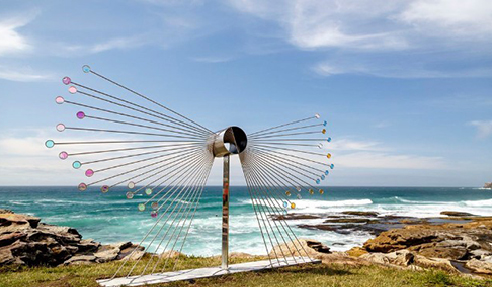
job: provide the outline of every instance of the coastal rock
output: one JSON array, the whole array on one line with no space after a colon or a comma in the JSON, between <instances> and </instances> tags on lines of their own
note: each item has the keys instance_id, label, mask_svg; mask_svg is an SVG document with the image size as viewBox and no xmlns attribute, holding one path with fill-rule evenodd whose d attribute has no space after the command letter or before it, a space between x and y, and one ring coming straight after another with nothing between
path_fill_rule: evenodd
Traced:
<instances>
[{"instance_id":1,"label":"coastal rock","mask_svg":"<svg viewBox=\"0 0 492 287\"><path fill-rule=\"evenodd\" d=\"M306 252L310 257L315 258L322 259L324 255L331 253L330 248L318 241L310 239L300 239L297 241L293 241L286 244L281 244L274 247L270 253L270 256L277 257L275 256L282 257L282 254L287 257L294 256L306 256Z\"/></svg>"},{"instance_id":2,"label":"coastal rock","mask_svg":"<svg viewBox=\"0 0 492 287\"><path fill-rule=\"evenodd\" d=\"M460 272L452 265L451 260L439 258L428 258L424 256L419 255L415 255L414 258L414 264L421 267L428 268L435 268L454 273Z\"/></svg>"},{"instance_id":3,"label":"coastal rock","mask_svg":"<svg viewBox=\"0 0 492 287\"><path fill-rule=\"evenodd\" d=\"M453 217L461 217L476 216L474 215L469 213L463 212L446 211L442 211L444 212L440 212L440 215L443 215Z\"/></svg>"},{"instance_id":4,"label":"coastal rock","mask_svg":"<svg viewBox=\"0 0 492 287\"><path fill-rule=\"evenodd\" d=\"M361 255L360 258L373 262L381 264L390 264L402 266L406 267L413 263L414 258L414 254L407 250L402 250L389 253L369 253Z\"/></svg>"},{"instance_id":5,"label":"coastal rock","mask_svg":"<svg viewBox=\"0 0 492 287\"><path fill-rule=\"evenodd\" d=\"M492 274L492 257L489 257L483 260L472 259L470 260L466 263L466 267L478 273L488 274Z\"/></svg>"},{"instance_id":6,"label":"coastal rock","mask_svg":"<svg viewBox=\"0 0 492 287\"><path fill-rule=\"evenodd\" d=\"M492 182L488 182L484 184L483 188L487 188L492 189Z\"/></svg>"},{"instance_id":7,"label":"coastal rock","mask_svg":"<svg viewBox=\"0 0 492 287\"><path fill-rule=\"evenodd\" d=\"M376 212L372 212L354 211L346 211L341 213L341 214L354 216L369 217L376 217L380 214Z\"/></svg>"},{"instance_id":8,"label":"coastal rock","mask_svg":"<svg viewBox=\"0 0 492 287\"><path fill-rule=\"evenodd\" d=\"M73 264L86 264L94 262L105 262L113 260L118 260L128 255L131 251L135 249L141 253L134 253L132 258L138 258L143 256L143 247L135 245L130 242L101 246L101 244L90 240L83 240L81 235L73 228L40 223L41 219L25 215L11 213L10 211L0 210L6 213L0 213L0 265L16 264L32 266L38 266L43 265L54 266L62 264L68 265Z\"/></svg>"}]
</instances>

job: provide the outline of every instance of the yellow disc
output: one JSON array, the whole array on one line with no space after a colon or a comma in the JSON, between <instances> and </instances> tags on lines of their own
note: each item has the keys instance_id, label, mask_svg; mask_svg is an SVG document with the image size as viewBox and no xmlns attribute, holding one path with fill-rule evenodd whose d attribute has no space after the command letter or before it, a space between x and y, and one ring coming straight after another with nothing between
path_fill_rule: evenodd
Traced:
<instances>
[{"instance_id":1,"label":"yellow disc","mask_svg":"<svg viewBox=\"0 0 492 287\"><path fill-rule=\"evenodd\" d=\"M291 196L291 192L288 190L284 193L288 196Z\"/></svg>"},{"instance_id":2,"label":"yellow disc","mask_svg":"<svg viewBox=\"0 0 492 287\"><path fill-rule=\"evenodd\" d=\"M309 189L309 192L312 196L314 194L314 190L313 189Z\"/></svg>"},{"instance_id":3,"label":"yellow disc","mask_svg":"<svg viewBox=\"0 0 492 287\"><path fill-rule=\"evenodd\" d=\"M326 134L326 129L323 129L322 132L322 134Z\"/></svg>"},{"instance_id":4,"label":"yellow disc","mask_svg":"<svg viewBox=\"0 0 492 287\"><path fill-rule=\"evenodd\" d=\"M319 189L319 193L322 194L324 193L324 190L323 189Z\"/></svg>"},{"instance_id":5,"label":"yellow disc","mask_svg":"<svg viewBox=\"0 0 492 287\"><path fill-rule=\"evenodd\" d=\"M329 152L327 155L328 160L329 159L331 158L331 154Z\"/></svg>"},{"instance_id":6,"label":"yellow disc","mask_svg":"<svg viewBox=\"0 0 492 287\"><path fill-rule=\"evenodd\" d=\"M294 209L296 208L296 203L295 202L291 202L291 208Z\"/></svg>"}]
</instances>

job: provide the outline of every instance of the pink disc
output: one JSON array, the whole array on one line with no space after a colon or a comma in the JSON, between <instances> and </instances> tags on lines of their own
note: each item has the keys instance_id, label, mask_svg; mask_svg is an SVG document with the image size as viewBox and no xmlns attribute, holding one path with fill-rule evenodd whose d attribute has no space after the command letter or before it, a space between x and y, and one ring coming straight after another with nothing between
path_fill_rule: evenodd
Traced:
<instances>
[{"instance_id":1,"label":"pink disc","mask_svg":"<svg viewBox=\"0 0 492 287\"><path fill-rule=\"evenodd\" d=\"M85 113L83 111L79 111L80 112L77 112L76 116L78 117L76 118L83 119L85 117Z\"/></svg>"},{"instance_id":2,"label":"pink disc","mask_svg":"<svg viewBox=\"0 0 492 287\"><path fill-rule=\"evenodd\" d=\"M68 77L64 77L62 80L62 82L66 85L67 85L71 83L71 79Z\"/></svg>"},{"instance_id":3,"label":"pink disc","mask_svg":"<svg viewBox=\"0 0 492 287\"><path fill-rule=\"evenodd\" d=\"M154 218L156 218L158 214L156 211L152 211L151 213L151 217Z\"/></svg>"},{"instance_id":4,"label":"pink disc","mask_svg":"<svg viewBox=\"0 0 492 287\"><path fill-rule=\"evenodd\" d=\"M59 158L63 160L64 160L68 158L68 153L64 151L62 151L61 153L60 151Z\"/></svg>"},{"instance_id":5,"label":"pink disc","mask_svg":"<svg viewBox=\"0 0 492 287\"><path fill-rule=\"evenodd\" d=\"M64 98L60 96L57 96L55 100L57 104L63 104L64 102Z\"/></svg>"},{"instance_id":6,"label":"pink disc","mask_svg":"<svg viewBox=\"0 0 492 287\"><path fill-rule=\"evenodd\" d=\"M88 169L85 171L85 175L88 177L90 177L94 175L94 171L92 169Z\"/></svg>"},{"instance_id":7,"label":"pink disc","mask_svg":"<svg viewBox=\"0 0 492 287\"><path fill-rule=\"evenodd\" d=\"M81 183L78 185L78 189L81 191L83 191L87 189L87 185L85 183Z\"/></svg>"},{"instance_id":8,"label":"pink disc","mask_svg":"<svg viewBox=\"0 0 492 287\"><path fill-rule=\"evenodd\" d=\"M56 131L63 132L65 130L65 126L63 124L59 124L60 125L57 125L56 129L58 130Z\"/></svg>"},{"instance_id":9,"label":"pink disc","mask_svg":"<svg viewBox=\"0 0 492 287\"><path fill-rule=\"evenodd\" d=\"M69 87L68 91L73 94L77 92L77 88L74 86L70 86L72 87Z\"/></svg>"}]
</instances>

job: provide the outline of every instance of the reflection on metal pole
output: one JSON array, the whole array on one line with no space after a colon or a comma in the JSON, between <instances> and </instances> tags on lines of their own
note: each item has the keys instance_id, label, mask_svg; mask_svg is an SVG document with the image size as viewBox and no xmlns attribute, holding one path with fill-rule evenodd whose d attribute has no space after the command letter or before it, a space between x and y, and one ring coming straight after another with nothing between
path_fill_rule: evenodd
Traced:
<instances>
[{"instance_id":1,"label":"reflection on metal pole","mask_svg":"<svg viewBox=\"0 0 492 287\"><path fill-rule=\"evenodd\" d=\"M222 229L222 269L228 269L228 265L229 237L229 191L230 155L226 155L224 158L223 183L223 206Z\"/></svg>"}]
</instances>

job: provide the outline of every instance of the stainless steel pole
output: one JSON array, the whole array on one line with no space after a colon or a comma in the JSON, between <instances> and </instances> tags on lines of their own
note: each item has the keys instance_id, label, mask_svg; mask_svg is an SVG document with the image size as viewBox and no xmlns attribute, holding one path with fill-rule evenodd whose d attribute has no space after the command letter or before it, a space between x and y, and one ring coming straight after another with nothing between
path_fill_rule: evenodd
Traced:
<instances>
[{"instance_id":1,"label":"stainless steel pole","mask_svg":"<svg viewBox=\"0 0 492 287\"><path fill-rule=\"evenodd\" d=\"M223 206L222 229L222 269L228 269L229 238L229 182L230 174L229 176L230 170L230 155L226 155L224 158L223 181Z\"/></svg>"}]
</instances>

